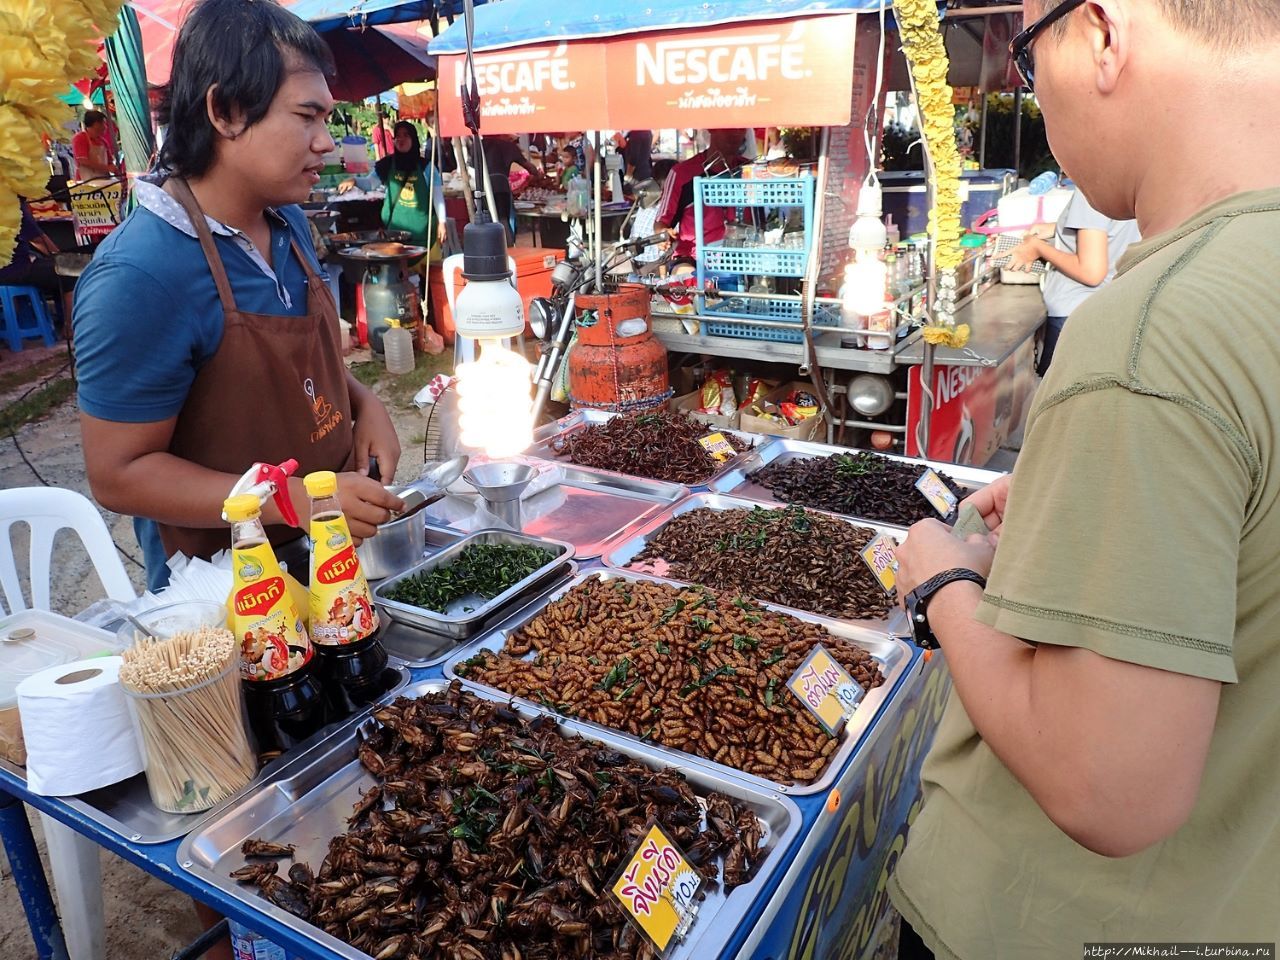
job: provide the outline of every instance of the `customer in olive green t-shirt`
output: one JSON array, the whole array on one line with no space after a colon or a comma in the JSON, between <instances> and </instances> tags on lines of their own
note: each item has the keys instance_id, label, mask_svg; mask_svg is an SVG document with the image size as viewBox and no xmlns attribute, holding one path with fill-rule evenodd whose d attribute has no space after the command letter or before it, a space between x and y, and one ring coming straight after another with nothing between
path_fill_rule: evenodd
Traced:
<instances>
[{"instance_id":1,"label":"customer in olive green t-shirt","mask_svg":"<svg viewBox=\"0 0 1280 960\"><path fill-rule=\"evenodd\" d=\"M1095 207L1114 218L1136 217L1146 242L1131 248L1114 283L1074 313L1034 404L1016 472L973 498L993 535L962 542L937 521L916 524L899 553L899 587L905 594L942 571L964 567L990 577L984 590L972 581L954 581L932 596L926 611L954 681L954 692L923 770L925 801L891 883L891 896L909 925L938 957L977 960L1080 957L1086 941L1280 941L1280 122L1280 4L1219 0L1211 5L1159 0L1067 0L1063 17L1032 40L1033 78L1053 148ZM1028 23L1059 4L1037 0L1025 4Z\"/></svg>"}]
</instances>

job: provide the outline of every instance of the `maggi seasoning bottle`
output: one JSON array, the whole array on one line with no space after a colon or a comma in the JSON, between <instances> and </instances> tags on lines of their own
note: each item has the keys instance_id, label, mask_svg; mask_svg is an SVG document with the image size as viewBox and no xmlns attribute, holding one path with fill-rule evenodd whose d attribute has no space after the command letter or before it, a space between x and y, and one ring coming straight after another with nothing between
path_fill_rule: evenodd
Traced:
<instances>
[{"instance_id":1,"label":"maggi seasoning bottle","mask_svg":"<svg viewBox=\"0 0 1280 960\"><path fill-rule=\"evenodd\" d=\"M269 760L306 739L326 723L320 680L315 676L311 645L296 604L285 583L284 575L267 538L260 518L261 506L256 496L244 493L225 500L224 513L232 525L232 553L233 583L231 627L241 647L241 673L250 725L258 741L260 759Z\"/></svg>"},{"instance_id":2,"label":"maggi seasoning bottle","mask_svg":"<svg viewBox=\"0 0 1280 960\"><path fill-rule=\"evenodd\" d=\"M378 637L379 618L344 515L336 497L337 479L333 472L325 471L308 474L303 482L311 499L310 532L312 543L310 579L310 625L319 669L332 719L341 719L385 693L387 656Z\"/></svg>"}]
</instances>

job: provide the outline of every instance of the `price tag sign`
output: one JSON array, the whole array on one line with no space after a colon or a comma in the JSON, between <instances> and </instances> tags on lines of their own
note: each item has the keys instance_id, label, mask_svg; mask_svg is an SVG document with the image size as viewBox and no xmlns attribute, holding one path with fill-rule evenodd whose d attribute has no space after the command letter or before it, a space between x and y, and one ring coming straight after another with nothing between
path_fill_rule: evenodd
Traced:
<instances>
[{"instance_id":1,"label":"price tag sign","mask_svg":"<svg viewBox=\"0 0 1280 960\"><path fill-rule=\"evenodd\" d=\"M723 462L735 456L737 452L722 433L716 432L700 439L699 442L717 462Z\"/></svg>"},{"instance_id":2,"label":"price tag sign","mask_svg":"<svg viewBox=\"0 0 1280 960\"><path fill-rule=\"evenodd\" d=\"M798 699L815 717L828 734L835 736L854 713L864 694L864 690L822 645L818 643L788 681L788 686Z\"/></svg>"},{"instance_id":3,"label":"price tag sign","mask_svg":"<svg viewBox=\"0 0 1280 960\"><path fill-rule=\"evenodd\" d=\"M624 865L611 890L628 917L655 947L661 956L665 956L669 949L684 938L696 918L697 910L696 897L703 880L678 847L655 823L650 828L633 855Z\"/></svg>"},{"instance_id":4,"label":"price tag sign","mask_svg":"<svg viewBox=\"0 0 1280 960\"><path fill-rule=\"evenodd\" d=\"M927 469L914 485L944 519L950 516L954 511L959 501L956 495L933 469Z\"/></svg>"},{"instance_id":5,"label":"price tag sign","mask_svg":"<svg viewBox=\"0 0 1280 960\"><path fill-rule=\"evenodd\" d=\"M877 536L859 553L887 594L892 594L896 587L896 541L889 533L882 533Z\"/></svg>"}]
</instances>

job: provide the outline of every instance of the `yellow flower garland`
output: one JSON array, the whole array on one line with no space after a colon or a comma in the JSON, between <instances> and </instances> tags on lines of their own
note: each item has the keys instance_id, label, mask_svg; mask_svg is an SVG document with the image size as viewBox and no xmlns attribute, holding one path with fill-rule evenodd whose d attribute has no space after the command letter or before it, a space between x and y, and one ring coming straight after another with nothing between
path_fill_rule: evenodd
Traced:
<instances>
[{"instance_id":1,"label":"yellow flower garland","mask_svg":"<svg viewBox=\"0 0 1280 960\"><path fill-rule=\"evenodd\" d=\"M962 164L955 137L952 90L947 81L949 62L939 25L937 6L934 0L894 0L894 10L903 47L913 76L923 135L932 161L934 197L928 228L934 243L934 263L942 278L952 277L965 258L959 243L962 233L960 188ZM955 326L953 313L954 284L943 283L940 293L935 326L926 327L923 334L927 342L962 348L970 338L968 325Z\"/></svg>"},{"instance_id":2,"label":"yellow flower garland","mask_svg":"<svg viewBox=\"0 0 1280 960\"><path fill-rule=\"evenodd\" d=\"M20 225L19 196L34 197L42 195L48 178L41 141L41 134L55 135L71 111L58 98L73 82L93 74L100 65L96 50L99 39L114 33L123 0L8 0L0 10L0 154L6 161L0 168L0 263L9 263Z\"/></svg>"}]
</instances>

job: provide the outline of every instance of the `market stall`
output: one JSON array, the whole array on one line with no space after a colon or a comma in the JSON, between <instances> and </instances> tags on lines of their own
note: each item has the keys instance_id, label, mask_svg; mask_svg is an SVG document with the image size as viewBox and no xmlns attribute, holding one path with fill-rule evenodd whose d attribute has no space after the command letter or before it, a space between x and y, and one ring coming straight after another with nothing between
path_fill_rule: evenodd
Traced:
<instances>
[{"instance_id":1,"label":"market stall","mask_svg":"<svg viewBox=\"0 0 1280 960\"><path fill-rule=\"evenodd\" d=\"M985 471L731 433L737 454L695 460L674 480L658 480L681 456L622 461L623 447L599 444L594 433L632 429L624 417L578 415L540 430L532 458L472 465L470 478L430 492L417 522L426 525L422 560L370 586L388 656L373 703L299 741L206 803L180 796L169 812L155 781L153 742L144 773L63 799L40 795L16 762L0 761L0 792L27 802L301 958L404 956L411 935L440 920L429 943L450 957L468 941L481 957L499 957L512 935L525 951L544 941L559 956L584 937L640 957L644 923L626 920L627 897L613 898L614 876L653 817L710 879L668 955L698 957L869 956L895 935L882 886L918 797L918 768L950 685L901 635L905 625L860 549L902 538L906 522L935 511L913 482L929 467L958 495L993 480ZM127 623L116 634L35 611L0 619L0 657L56 635L65 659L135 641ZM405 850L424 843L449 851L486 904L495 893L509 901L500 914L442 903ZM804 677L819 644L857 687L832 718L802 703ZM840 471L844 499L808 509L787 474L862 459L882 464L877 473ZM502 481L484 471L528 468L514 522L523 533L473 529L476 517L499 513ZM543 822L580 807L600 817L627 782L652 804L621 820ZM484 863L500 852L540 859L514 880L486 879ZM816 563L830 563L828 586L805 590L793 578ZM598 830L599 858L574 859L572 839ZM730 544L732 563L708 562L707 529ZM685 707L654 721L648 704L662 694ZM564 627L586 609L600 636ZM538 657L571 658L552 674L541 672ZM627 643L607 626L618 615L630 621ZM48 745L28 743L48 779ZM437 810L436 788L467 800ZM500 798L531 789L525 812ZM350 846L356 878L334 857ZM138 612L154 628L172 614ZM419 744L414 729L440 731ZM185 734L189 758L200 737ZM368 917L408 917L403 924Z\"/></svg>"},{"instance_id":2,"label":"market stall","mask_svg":"<svg viewBox=\"0 0 1280 960\"><path fill-rule=\"evenodd\" d=\"M820 154L809 168L750 166L733 178L711 175L700 179L697 212L765 210L790 224L778 233L699 245L693 311L654 298L654 332L672 354L712 356L746 364L785 364L812 380L827 417L827 436L909 453L983 464L1020 426L976 394L1001 396L1000 409L1025 410L1034 340L1045 316L1032 297L994 285L992 263L981 242L965 249L962 262L940 265L928 239L894 249L901 270L909 258L916 266L890 278L873 316L855 316L841 292L843 271L857 257L848 244L883 114L885 67L893 67L898 34L887 45L874 0L839 3L723 3L707 5L693 17L676 4L547 11L533 2L513 0L477 10L474 46L482 125L487 132L549 131L569 127L657 127L820 126ZM431 43L442 62L441 123L446 135L463 132L459 88L465 75L461 23ZM965 228L1014 184L999 173L961 184ZM931 430L934 409L972 387L976 395L963 399L969 423ZM931 325L943 339L948 331L969 330L973 340L938 354L924 334ZM932 173L921 182L924 211L932 210L933 186L945 180ZM984 16L980 8L947 10L947 17ZM983 444L958 440L957 433L985 438ZM955 367L980 367L977 387L972 372Z\"/></svg>"}]
</instances>

